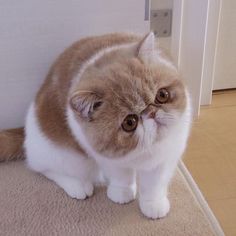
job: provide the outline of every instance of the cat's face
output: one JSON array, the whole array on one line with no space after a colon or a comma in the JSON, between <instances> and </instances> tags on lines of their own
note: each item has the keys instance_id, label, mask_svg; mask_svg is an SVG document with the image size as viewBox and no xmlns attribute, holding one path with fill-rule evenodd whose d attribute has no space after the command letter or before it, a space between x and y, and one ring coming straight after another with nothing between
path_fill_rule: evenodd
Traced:
<instances>
[{"instance_id":1,"label":"cat's face","mask_svg":"<svg viewBox=\"0 0 236 236\"><path fill-rule=\"evenodd\" d=\"M102 69L93 69L87 73L88 79L84 78L81 82L78 90L73 95L71 99L71 104L78 122L83 129L88 140L94 149L101 154L112 157L119 157L129 153L137 148L148 148L156 142L160 141L168 135L176 124L178 124L182 115L186 108L186 95L184 86L182 82L178 77L178 73L174 67L165 62L156 60L154 64L149 66L147 58L140 58L140 55L131 57L119 59Z\"/></svg>"}]
</instances>

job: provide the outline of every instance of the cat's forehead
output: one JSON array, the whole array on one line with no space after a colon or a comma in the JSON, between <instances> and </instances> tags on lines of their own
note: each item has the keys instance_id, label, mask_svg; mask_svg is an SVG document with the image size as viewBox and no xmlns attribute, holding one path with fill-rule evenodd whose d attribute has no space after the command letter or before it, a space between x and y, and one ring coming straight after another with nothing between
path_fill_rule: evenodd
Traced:
<instances>
[{"instance_id":1,"label":"cat's forehead","mask_svg":"<svg viewBox=\"0 0 236 236\"><path fill-rule=\"evenodd\" d=\"M111 104L113 108L121 110L125 112L136 112L138 113L144 109L149 104L154 103L157 92L160 88L166 88L170 89L171 93L178 96L174 96L176 101L177 101L181 94L184 94L184 86L177 73L160 66L155 68L147 68L143 67L135 70L131 67L131 71L128 71L126 67L122 70L116 71L112 71L115 73L111 73L109 78L107 78L108 83L105 86L109 89L107 89L107 101ZM173 109L178 109L174 102L172 108Z\"/></svg>"},{"instance_id":2,"label":"cat's forehead","mask_svg":"<svg viewBox=\"0 0 236 236\"><path fill-rule=\"evenodd\" d=\"M126 59L122 58L122 61L116 61L103 68L93 68L89 70L83 80L86 89L102 94L103 99L110 104L116 109L123 109L129 111L138 111L145 108L149 104L154 102L158 89L163 88L170 87L175 89L176 86L179 86L179 91L183 88L175 82L178 81L181 83L175 70L167 67L161 63L151 67L147 66L136 58Z\"/></svg>"},{"instance_id":3,"label":"cat's forehead","mask_svg":"<svg viewBox=\"0 0 236 236\"><path fill-rule=\"evenodd\" d=\"M133 73L132 74L121 72L112 77L109 82L110 82L110 89L109 91L112 97L113 96L119 100L127 100L134 103L139 103L145 100L150 95L154 92L154 88L153 85L152 80L150 80L144 75L146 74L142 74L142 78L141 76L137 76L137 74Z\"/></svg>"},{"instance_id":4,"label":"cat's forehead","mask_svg":"<svg viewBox=\"0 0 236 236\"><path fill-rule=\"evenodd\" d=\"M111 69L109 74L106 79L109 81L109 86L113 93L118 93L122 97L129 97L139 99L139 97L145 98L149 95L155 94L158 88L172 86L172 84L176 84L176 81L179 81L178 75L175 70L172 70L161 65L157 65L154 67L148 67L139 62L135 60L130 60L131 62L120 68L115 67Z\"/></svg>"}]
</instances>

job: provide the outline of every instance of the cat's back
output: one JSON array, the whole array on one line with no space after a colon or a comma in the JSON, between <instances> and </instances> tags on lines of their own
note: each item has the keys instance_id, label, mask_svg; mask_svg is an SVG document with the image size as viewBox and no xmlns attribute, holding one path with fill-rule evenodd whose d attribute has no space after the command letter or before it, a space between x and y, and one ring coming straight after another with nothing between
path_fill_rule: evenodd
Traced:
<instances>
[{"instance_id":1,"label":"cat's back","mask_svg":"<svg viewBox=\"0 0 236 236\"><path fill-rule=\"evenodd\" d=\"M35 107L35 115L37 119L38 125L45 136L60 145L65 145L83 152L83 151L73 137L66 121L66 108L69 90L73 79L79 72L82 66L92 57L104 49L118 45L135 42L140 38L138 36L131 34L122 34L117 33L115 34L111 34L99 36L85 38L75 43L61 54L52 66L45 80L36 97L34 105Z\"/></svg>"}]
</instances>

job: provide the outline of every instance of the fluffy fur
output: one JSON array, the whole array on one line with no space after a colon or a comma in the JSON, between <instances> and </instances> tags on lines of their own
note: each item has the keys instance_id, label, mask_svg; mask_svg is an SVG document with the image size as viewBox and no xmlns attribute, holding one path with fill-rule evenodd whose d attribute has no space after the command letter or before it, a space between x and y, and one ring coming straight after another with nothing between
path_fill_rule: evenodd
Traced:
<instances>
[{"instance_id":1,"label":"fluffy fur","mask_svg":"<svg viewBox=\"0 0 236 236\"><path fill-rule=\"evenodd\" d=\"M19 159L23 159L24 157L23 143L24 141L24 129L22 128L18 128L16 129L6 130L0 131L0 162L5 161L9 161Z\"/></svg>"},{"instance_id":2,"label":"fluffy fur","mask_svg":"<svg viewBox=\"0 0 236 236\"><path fill-rule=\"evenodd\" d=\"M156 45L154 36L151 32L143 38L135 35L125 34L113 34L82 39L64 52L53 65L45 81L28 113L25 127L26 131L25 146L28 166L32 169L41 173L58 184L73 198L83 199L92 195L94 186L102 172L107 180L107 196L116 203L128 203L136 197L136 181L138 185L138 195L140 208L143 214L153 219L163 217L168 213L170 206L167 196L168 185L178 162L185 148L191 122L189 96L177 70L170 60ZM128 114L136 114L139 120L136 130L132 132L125 132L122 128L122 123ZM156 104L155 99L157 91L162 88L168 89L170 97L167 103L161 104Z\"/></svg>"}]
</instances>

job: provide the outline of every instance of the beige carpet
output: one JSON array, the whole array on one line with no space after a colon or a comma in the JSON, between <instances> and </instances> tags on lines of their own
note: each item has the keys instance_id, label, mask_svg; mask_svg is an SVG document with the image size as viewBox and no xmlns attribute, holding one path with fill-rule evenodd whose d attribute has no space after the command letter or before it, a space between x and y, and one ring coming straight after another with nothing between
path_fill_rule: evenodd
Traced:
<instances>
[{"instance_id":1,"label":"beige carpet","mask_svg":"<svg viewBox=\"0 0 236 236\"><path fill-rule=\"evenodd\" d=\"M118 205L113 203L107 199L104 189L100 188L96 189L94 196L84 201L80 201L69 198L59 187L42 176L31 172L25 167L23 162L0 163L0 236L36 236L40 235L45 236L58 235L65 236L69 235L96 236L102 235L103 236L147 236L151 235L166 236L170 235L181 236L185 235L198 236L210 236L214 234L208 221L202 212L198 204L195 200L185 181L180 173L177 173L172 183L170 190L170 199L172 206L171 211L166 218L159 220L150 220L142 216L138 208L137 201L131 203L126 205Z\"/></svg>"}]
</instances>

